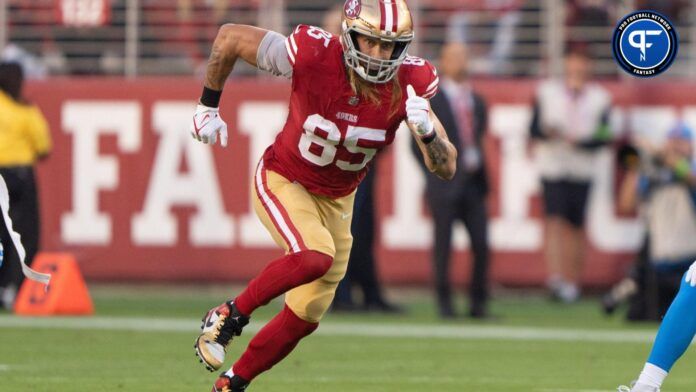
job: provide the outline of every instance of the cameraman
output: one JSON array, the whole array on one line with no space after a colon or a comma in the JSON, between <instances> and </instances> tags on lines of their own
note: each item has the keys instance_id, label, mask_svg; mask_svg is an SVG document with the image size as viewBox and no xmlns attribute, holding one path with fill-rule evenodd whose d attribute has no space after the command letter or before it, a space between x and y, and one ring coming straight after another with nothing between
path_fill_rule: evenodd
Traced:
<instances>
[{"instance_id":1,"label":"cameraman","mask_svg":"<svg viewBox=\"0 0 696 392\"><path fill-rule=\"evenodd\" d=\"M696 257L696 176L696 163L693 146L693 131L682 122L669 131L665 144L661 149L649 152L644 150L641 155L627 160L634 163L628 166L626 175L620 187L619 200L619 209L623 212L629 212L638 207L640 214L646 225L648 237L648 264L656 279L658 314L663 315L678 290L680 279Z\"/></svg>"}]
</instances>

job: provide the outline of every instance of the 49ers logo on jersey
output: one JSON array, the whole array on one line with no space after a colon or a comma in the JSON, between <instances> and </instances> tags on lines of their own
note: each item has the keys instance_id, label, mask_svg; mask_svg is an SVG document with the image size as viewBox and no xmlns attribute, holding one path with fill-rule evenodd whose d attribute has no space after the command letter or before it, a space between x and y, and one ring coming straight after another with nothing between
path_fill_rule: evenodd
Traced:
<instances>
[{"instance_id":1,"label":"49ers logo on jersey","mask_svg":"<svg viewBox=\"0 0 696 392\"><path fill-rule=\"evenodd\" d=\"M345 3L344 8L344 12L346 17L352 19L354 19L358 17L360 13L361 9L361 4L360 0L347 0Z\"/></svg>"}]
</instances>

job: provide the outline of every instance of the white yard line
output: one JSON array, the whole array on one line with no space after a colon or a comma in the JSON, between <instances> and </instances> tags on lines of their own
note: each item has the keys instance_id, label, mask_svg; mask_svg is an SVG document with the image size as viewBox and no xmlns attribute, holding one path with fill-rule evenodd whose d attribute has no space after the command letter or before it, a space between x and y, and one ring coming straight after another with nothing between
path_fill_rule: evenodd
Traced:
<instances>
[{"instance_id":1,"label":"white yard line","mask_svg":"<svg viewBox=\"0 0 696 392\"><path fill-rule=\"evenodd\" d=\"M0 364L0 371L8 371L10 368L10 366L6 364Z\"/></svg>"},{"instance_id":2,"label":"white yard line","mask_svg":"<svg viewBox=\"0 0 696 392\"><path fill-rule=\"evenodd\" d=\"M346 323L326 322L322 324L315 334L324 335L370 337L463 339L480 340L484 339L501 340L590 342L625 342L648 343L653 341L655 332L649 331L614 330L594 330L501 326L451 326L411 324ZM34 318L10 316L0 316L0 328L35 328L81 330L143 331L144 332L186 332L195 333L200 326L200 321L181 319L122 317L40 317ZM262 323L252 323L244 330L253 333L261 327Z\"/></svg>"}]
</instances>

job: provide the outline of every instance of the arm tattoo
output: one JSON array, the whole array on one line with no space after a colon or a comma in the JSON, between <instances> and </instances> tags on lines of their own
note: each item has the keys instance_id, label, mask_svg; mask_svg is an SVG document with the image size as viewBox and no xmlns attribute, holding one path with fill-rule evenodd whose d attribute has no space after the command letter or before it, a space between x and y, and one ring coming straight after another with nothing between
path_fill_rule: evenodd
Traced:
<instances>
[{"instance_id":1,"label":"arm tattoo","mask_svg":"<svg viewBox=\"0 0 696 392\"><path fill-rule=\"evenodd\" d=\"M218 45L213 45L206 69L205 85L210 88L219 91L223 89L225 81L231 72L237 57L235 56L226 55Z\"/></svg>"},{"instance_id":2,"label":"arm tattoo","mask_svg":"<svg viewBox=\"0 0 696 392\"><path fill-rule=\"evenodd\" d=\"M438 167L444 164L448 161L449 157L447 145L443 139L437 136L433 141L426 145L425 146L426 151L430 159L433 166Z\"/></svg>"}]
</instances>

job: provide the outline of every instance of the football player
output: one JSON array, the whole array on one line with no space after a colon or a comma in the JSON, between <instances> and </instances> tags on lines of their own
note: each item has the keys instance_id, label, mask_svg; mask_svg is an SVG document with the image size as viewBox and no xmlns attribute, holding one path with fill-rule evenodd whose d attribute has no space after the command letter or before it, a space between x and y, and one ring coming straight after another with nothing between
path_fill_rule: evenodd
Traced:
<instances>
[{"instance_id":1,"label":"football player","mask_svg":"<svg viewBox=\"0 0 696 392\"><path fill-rule=\"evenodd\" d=\"M220 116L218 107L224 83L238 58L275 75L291 78L292 84L287 121L272 145L267 148L255 171L252 201L257 214L285 255L269 263L237 297L209 311L203 319L202 331L195 344L197 354L209 370L214 371L223 365L226 348L233 337L241 334L254 310L281 294L286 293L284 309L259 331L233 366L216 380L212 391L242 391L259 374L269 369L289 354L301 339L314 331L331 302L337 285L345 273L352 240L350 230L354 191L366 172L374 155L391 143L401 122L406 121L421 150L427 167L443 179L451 179L456 169L457 153L430 107L428 99L436 94L438 87L437 71L428 61L406 54L414 35L411 15L404 0L348 0L344 5L340 38L314 26L300 25L288 36L250 26L228 24L220 28L209 59L203 91L191 125L191 136L205 144L215 144L219 137L222 147L227 145L227 126Z\"/></svg>"},{"instance_id":2,"label":"football player","mask_svg":"<svg viewBox=\"0 0 696 392\"><path fill-rule=\"evenodd\" d=\"M659 329L650 355L638 379L631 388L624 386L618 388L618 392L659 392L662 384L674 364L684 353L696 335L696 262L694 262L685 275L678 293L666 314Z\"/></svg>"}]
</instances>

